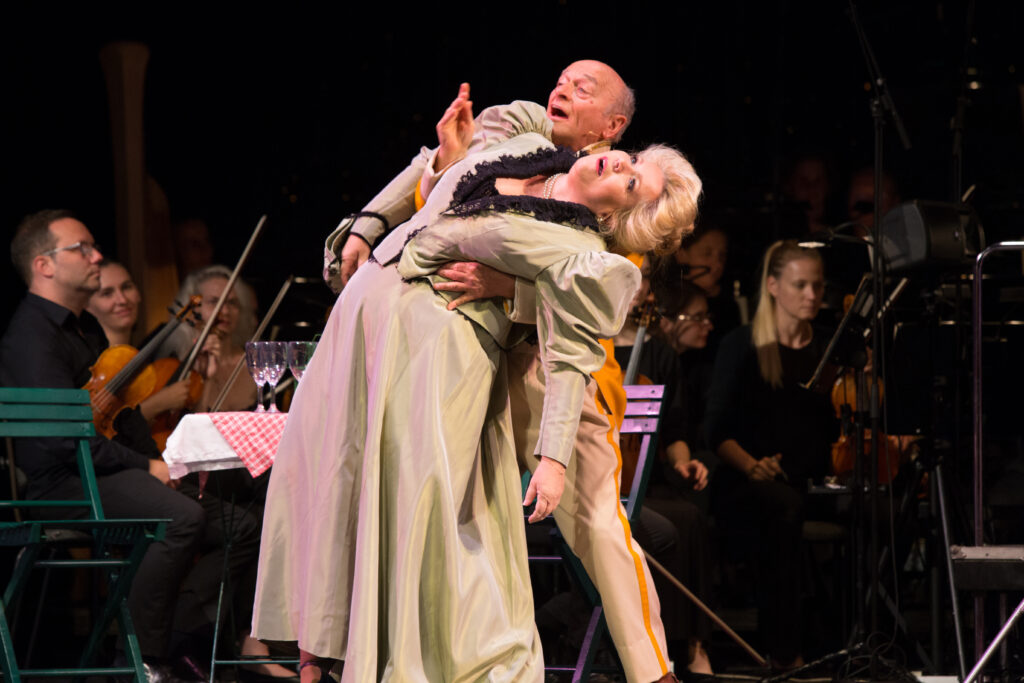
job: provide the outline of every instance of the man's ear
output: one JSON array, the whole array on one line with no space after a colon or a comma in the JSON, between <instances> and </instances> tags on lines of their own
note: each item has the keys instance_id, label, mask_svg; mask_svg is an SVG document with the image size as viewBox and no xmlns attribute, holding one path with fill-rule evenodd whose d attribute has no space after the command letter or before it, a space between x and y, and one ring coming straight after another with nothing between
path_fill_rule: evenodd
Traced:
<instances>
[{"instance_id":1,"label":"man's ear","mask_svg":"<svg viewBox=\"0 0 1024 683\"><path fill-rule=\"evenodd\" d=\"M55 267L51 258L46 255L38 255L33 260L31 264L32 276L36 278L40 277L45 278L49 278L53 277Z\"/></svg>"},{"instance_id":2,"label":"man's ear","mask_svg":"<svg viewBox=\"0 0 1024 683\"><path fill-rule=\"evenodd\" d=\"M609 117L606 126L602 132L602 137L606 140L615 141L621 136L622 132L626 125L627 121L626 116L622 114L616 114Z\"/></svg>"}]
</instances>

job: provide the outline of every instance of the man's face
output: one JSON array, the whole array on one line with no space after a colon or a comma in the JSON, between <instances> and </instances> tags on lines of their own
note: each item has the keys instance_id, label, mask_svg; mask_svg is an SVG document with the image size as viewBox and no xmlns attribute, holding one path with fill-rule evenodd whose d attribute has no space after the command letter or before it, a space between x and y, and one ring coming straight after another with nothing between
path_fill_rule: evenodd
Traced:
<instances>
[{"instance_id":1,"label":"man's face","mask_svg":"<svg viewBox=\"0 0 1024 683\"><path fill-rule=\"evenodd\" d=\"M59 250L60 248L80 243L95 247L94 239L89 230L80 222L72 218L64 218L54 222L48 227L55 240L55 251L44 258L50 259L53 281L62 291L72 294L91 294L100 288L100 269L99 264L103 257L97 249L92 248L86 257L81 249Z\"/></svg>"},{"instance_id":2,"label":"man's face","mask_svg":"<svg viewBox=\"0 0 1024 683\"><path fill-rule=\"evenodd\" d=\"M624 115L610 113L625 85L616 72L605 64L590 59L573 63L563 71L548 100L547 114L553 123L552 139L556 144L565 145L577 150L600 140L613 139L625 124Z\"/></svg>"}]
</instances>

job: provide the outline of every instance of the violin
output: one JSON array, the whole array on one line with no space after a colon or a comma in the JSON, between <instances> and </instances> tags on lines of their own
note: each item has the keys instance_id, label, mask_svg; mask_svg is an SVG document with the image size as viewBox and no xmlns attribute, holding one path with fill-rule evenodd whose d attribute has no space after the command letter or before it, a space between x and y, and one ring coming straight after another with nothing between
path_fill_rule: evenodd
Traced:
<instances>
[{"instance_id":1,"label":"violin","mask_svg":"<svg viewBox=\"0 0 1024 683\"><path fill-rule=\"evenodd\" d=\"M173 359L161 359L152 363L148 362L163 343L200 302L200 297L194 297L176 313L172 312L172 317L141 351L127 344L115 345L104 350L90 370L90 379L83 388L89 391L96 431L108 438L113 438L117 432L113 423L122 410L135 407L166 385L168 375L164 369L167 365L163 362Z\"/></svg>"},{"instance_id":2,"label":"violin","mask_svg":"<svg viewBox=\"0 0 1024 683\"><path fill-rule=\"evenodd\" d=\"M198 359L197 351L207 338L209 331L204 329L205 334L201 334L193 344L192 351L184 363L174 356L155 362L160 365L155 370L162 387L186 379L188 390L184 407L176 410L167 410L155 416L151 426L151 434L161 452L165 449L167 440L180 420L182 415L193 411L199 403L204 393L204 374L192 366ZM197 302L202 300L198 294L194 298Z\"/></svg>"},{"instance_id":3,"label":"violin","mask_svg":"<svg viewBox=\"0 0 1024 683\"><path fill-rule=\"evenodd\" d=\"M841 477L848 476L853 472L857 456L855 435L844 421L844 432L831 447L831 456L834 475ZM898 437L881 433L880 437L881 441L878 457L878 483L889 484L896 477L901 461L901 444ZM832 403L837 417L842 417L850 411L857 409L858 401L857 381L853 370L847 370L836 379L831 392ZM871 429L865 428L862 433L862 455L868 458L871 454L872 446ZM879 401L884 398L884 386L880 377L878 381Z\"/></svg>"},{"instance_id":4,"label":"violin","mask_svg":"<svg viewBox=\"0 0 1024 683\"><path fill-rule=\"evenodd\" d=\"M856 371L848 367L836 377L831 390L831 399L837 418L843 418L853 411L867 412L864 392L859 392ZM834 475L840 477L848 476L853 472L857 457L856 436L844 420L843 433L830 449ZM898 437L881 433L877 467L879 484L890 484L895 477L901 464L902 452L901 442ZM906 286L907 281L904 277L898 284L877 313L878 317L884 316L893 302ZM872 431L866 427L861 434L862 456L869 457L872 451ZM880 404L884 397L884 383L879 376L877 388ZM847 296L844 300L844 311L848 311L855 297ZM862 334L865 344L870 340L871 328L869 325ZM865 391L868 384L865 380Z\"/></svg>"}]
</instances>

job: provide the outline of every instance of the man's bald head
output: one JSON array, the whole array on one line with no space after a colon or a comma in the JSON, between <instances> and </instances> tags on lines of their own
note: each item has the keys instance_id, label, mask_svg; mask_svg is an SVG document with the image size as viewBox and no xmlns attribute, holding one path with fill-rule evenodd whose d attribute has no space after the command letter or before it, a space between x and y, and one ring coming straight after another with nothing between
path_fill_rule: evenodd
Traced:
<instances>
[{"instance_id":1,"label":"man's bald head","mask_svg":"<svg viewBox=\"0 0 1024 683\"><path fill-rule=\"evenodd\" d=\"M635 109L635 95L615 70L606 64L593 60L580 60L569 65L562 73L548 100L547 114L553 123L552 139L556 144L568 146L577 150L595 142L603 140L614 142L619 140L632 119Z\"/></svg>"}]
</instances>

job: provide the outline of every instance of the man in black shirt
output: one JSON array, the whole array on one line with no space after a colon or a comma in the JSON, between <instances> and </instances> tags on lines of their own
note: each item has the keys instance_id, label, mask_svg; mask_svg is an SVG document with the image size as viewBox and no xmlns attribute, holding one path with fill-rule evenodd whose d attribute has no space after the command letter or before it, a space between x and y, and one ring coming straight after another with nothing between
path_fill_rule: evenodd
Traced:
<instances>
[{"instance_id":1,"label":"man in black shirt","mask_svg":"<svg viewBox=\"0 0 1024 683\"><path fill-rule=\"evenodd\" d=\"M224 549L224 530L219 527L223 519L233 519L234 535L230 565L236 572L254 561L258 551L258 527L252 518L208 495L197 503L195 487L173 481L138 409L123 411L115 422L118 435L112 440L97 436L90 443L102 506L108 518L161 518L170 520L165 539L153 544L145 555L133 584L128 602L151 680L169 680L168 656L172 629L185 633L201 631L214 616ZM65 211L46 210L24 218L11 243L11 260L29 287L0 342L0 384L7 386L64 388L81 388L90 377L90 367L108 343L98 322L84 309L92 293L99 289L101 254L86 226ZM28 477L27 499L80 499L82 490L71 439L16 439L16 462ZM59 518L73 513L67 509L41 510L40 514ZM195 553L205 553L194 563Z\"/></svg>"}]
</instances>

